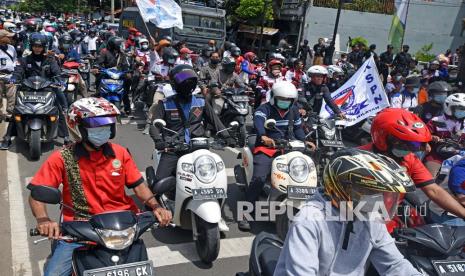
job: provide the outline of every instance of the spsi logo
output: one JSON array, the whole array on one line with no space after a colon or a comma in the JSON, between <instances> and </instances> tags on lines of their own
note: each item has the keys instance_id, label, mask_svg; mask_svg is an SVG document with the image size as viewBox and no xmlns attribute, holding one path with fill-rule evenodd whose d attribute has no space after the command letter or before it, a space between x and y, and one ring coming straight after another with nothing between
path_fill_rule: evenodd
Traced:
<instances>
[{"instance_id":1,"label":"spsi logo","mask_svg":"<svg viewBox=\"0 0 465 276\"><path fill-rule=\"evenodd\" d=\"M360 113L360 110L367 106L366 104L366 100L361 103L356 103L356 99L354 90L355 86L356 85L353 85L349 87L336 94L336 95L332 97L333 102L339 107L339 109L347 115L356 115ZM334 113L328 105L325 106L325 107L328 113L332 114Z\"/></svg>"}]
</instances>

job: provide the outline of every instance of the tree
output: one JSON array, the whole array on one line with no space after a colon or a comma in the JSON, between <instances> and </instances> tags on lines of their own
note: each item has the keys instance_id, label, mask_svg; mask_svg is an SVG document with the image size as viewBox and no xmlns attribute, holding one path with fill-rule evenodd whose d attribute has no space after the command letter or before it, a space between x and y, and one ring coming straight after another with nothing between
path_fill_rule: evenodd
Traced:
<instances>
[{"instance_id":1,"label":"tree","mask_svg":"<svg viewBox=\"0 0 465 276\"><path fill-rule=\"evenodd\" d=\"M273 21L273 10L271 0L240 0L240 4L235 11L237 17L245 21L249 24L255 27L255 37L252 43L254 47L258 31L258 27L263 19L269 21ZM264 16L263 13L264 9L265 11ZM267 3L264 2L267 1Z\"/></svg>"},{"instance_id":2,"label":"tree","mask_svg":"<svg viewBox=\"0 0 465 276\"><path fill-rule=\"evenodd\" d=\"M429 62L433 61L436 57L434 54L430 53L433 47L433 43L432 43L422 46L422 48L420 50L415 53L416 60L418 61L425 62Z\"/></svg>"}]
</instances>

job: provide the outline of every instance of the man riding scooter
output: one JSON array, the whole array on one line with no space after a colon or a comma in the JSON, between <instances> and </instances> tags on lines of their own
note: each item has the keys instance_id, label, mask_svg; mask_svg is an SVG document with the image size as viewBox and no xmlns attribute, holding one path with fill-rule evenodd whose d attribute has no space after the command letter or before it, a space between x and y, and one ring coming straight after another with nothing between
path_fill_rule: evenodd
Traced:
<instances>
[{"instance_id":1,"label":"man riding scooter","mask_svg":"<svg viewBox=\"0 0 465 276\"><path fill-rule=\"evenodd\" d=\"M199 137L205 137L205 126L211 124L217 132L218 131L225 129L219 118L214 112L209 103L202 98L191 94L197 86L198 80L198 76L190 65L177 65L169 73L170 82L173 89L175 91L175 95L164 99L155 105L154 112L151 116L152 120L162 119L167 123L165 127L178 133L183 132L184 141L188 144L192 138ZM159 160L154 183L170 176L175 176L178 160L184 153L175 153L164 151L168 146L169 136L163 140L159 129L152 125L149 132L155 144L155 148L159 151L163 151ZM235 141L226 131L221 134L228 140L228 144L234 145ZM220 230L226 230L227 226L224 222L220 224Z\"/></svg>"},{"instance_id":2,"label":"man riding scooter","mask_svg":"<svg viewBox=\"0 0 465 276\"><path fill-rule=\"evenodd\" d=\"M270 175L271 167L273 159L279 155L279 151L274 149L275 143L274 139L280 138L285 139L295 139L305 141L305 134L302 125L302 120L296 105L294 105L298 97L298 91L291 82L283 81L274 84L272 88L270 101L260 106L256 111L253 118L255 130L257 134L257 138L254 152L253 165L253 174L251 182L246 192L246 200L255 205L265 184L267 179ZM277 128L286 136L282 137L280 131L264 128L264 122L269 119L275 119ZM250 224L244 217L238 224L239 229L243 231L250 231ZM305 143L313 150L316 146L310 142Z\"/></svg>"}]
</instances>

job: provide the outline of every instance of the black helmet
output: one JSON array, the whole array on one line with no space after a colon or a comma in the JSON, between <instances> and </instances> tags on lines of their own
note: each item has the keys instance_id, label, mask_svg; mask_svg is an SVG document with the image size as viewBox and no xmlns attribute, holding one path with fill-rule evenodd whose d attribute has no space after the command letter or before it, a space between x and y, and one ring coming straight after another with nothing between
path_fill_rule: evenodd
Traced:
<instances>
[{"instance_id":1,"label":"black helmet","mask_svg":"<svg viewBox=\"0 0 465 276\"><path fill-rule=\"evenodd\" d=\"M47 45L47 37L44 35L40 33L33 33L30 37L30 44L31 50L34 45L37 45L42 47L45 49Z\"/></svg>"},{"instance_id":2,"label":"black helmet","mask_svg":"<svg viewBox=\"0 0 465 276\"><path fill-rule=\"evenodd\" d=\"M91 28L89 31L89 35L96 34L97 32L98 31L94 28Z\"/></svg>"},{"instance_id":3,"label":"black helmet","mask_svg":"<svg viewBox=\"0 0 465 276\"><path fill-rule=\"evenodd\" d=\"M110 37L107 43L107 48L109 51L113 51L121 49L122 45L124 45L124 39L120 37L116 36L111 36L113 37Z\"/></svg>"},{"instance_id":4,"label":"black helmet","mask_svg":"<svg viewBox=\"0 0 465 276\"><path fill-rule=\"evenodd\" d=\"M237 57L241 55L241 49L239 47L235 46L236 47L232 47L230 51L232 56L235 57Z\"/></svg>"},{"instance_id":5,"label":"black helmet","mask_svg":"<svg viewBox=\"0 0 465 276\"><path fill-rule=\"evenodd\" d=\"M230 73L234 72L235 66L236 66L236 62L235 62L234 58L230 57L224 57L222 60L222 69L227 72Z\"/></svg>"},{"instance_id":6,"label":"black helmet","mask_svg":"<svg viewBox=\"0 0 465 276\"><path fill-rule=\"evenodd\" d=\"M228 41L227 40L224 44L224 48L225 50L229 50L233 47L237 47L236 44Z\"/></svg>"},{"instance_id":7,"label":"black helmet","mask_svg":"<svg viewBox=\"0 0 465 276\"><path fill-rule=\"evenodd\" d=\"M446 93L448 94L452 92L452 88L447 82L443 81L435 81L428 86L428 94L443 93L441 94Z\"/></svg>"},{"instance_id":8,"label":"black helmet","mask_svg":"<svg viewBox=\"0 0 465 276\"><path fill-rule=\"evenodd\" d=\"M181 99L188 99L192 94L196 87L197 87L198 77L192 66L188 65L177 65L169 72L169 76L172 88L176 91L177 96Z\"/></svg>"},{"instance_id":9,"label":"black helmet","mask_svg":"<svg viewBox=\"0 0 465 276\"><path fill-rule=\"evenodd\" d=\"M286 65L290 68L295 66L295 63L298 59L294 57L287 59Z\"/></svg>"},{"instance_id":10,"label":"black helmet","mask_svg":"<svg viewBox=\"0 0 465 276\"><path fill-rule=\"evenodd\" d=\"M163 50L162 56L163 62L171 66L174 66L179 56L179 54L174 48L170 47L165 47Z\"/></svg>"},{"instance_id":11,"label":"black helmet","mask_svg":"<svg viewBox=\"0 0 465 276\"><path fill-rule=\"evenodd\" d=\"M202 52L201 50L202 56L206 57L210 57L211 53L215 51L215 49L213 47L209 46L204 46L206 47L202 48Z\"/></svg>"},{"instance_id":12,"label":"black helmet","mask_svg":"<svg viewBox=\"0 0 465 276\"><path fill-rule=\"evenodd\" d=\"M164 39L170 42L170 44L173 40L171 36L165 36L161 39Z\"/></svg>"},{"instance_id":13,"label":"black helmet","mask_svg":"<svg viewBox=\"0 0 465 276\"><path fill-rule=\"evenodd\" d=\"M420 77L415 75L411 75L406 77L404 86L409 87L414 87L416 88L420 86Z\"/></svg>"},{"instance_id":14,"label":"black helmet","mask_svg":"<svg viewBox=\"0 0 465 276\"><path fill-rule=\"evenodd\" d=\"M69 34L65 33L66 34L61 35L59 39L59 44L63 49L67 50L71 48L73 43L73 39Z\"/></svg>"}]
</instances>

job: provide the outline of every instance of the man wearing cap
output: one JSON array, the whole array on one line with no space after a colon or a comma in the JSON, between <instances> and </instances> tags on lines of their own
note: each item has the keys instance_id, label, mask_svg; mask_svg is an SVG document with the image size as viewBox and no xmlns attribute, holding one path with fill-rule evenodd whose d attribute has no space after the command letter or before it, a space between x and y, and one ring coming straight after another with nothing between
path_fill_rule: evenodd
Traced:
<instances>
[{"instance_id":1,"label":"man wearing cap","mask_svg":"<svg viewBox=\"0 0 465 276\"><path fill-rule=\"evenodd\" d=\"M191 57L190 56L193 52L188 48L186 47L184 47L180 49L180 55L178 59L177 60L175 65L186 65L193 66L192 63Z\"/></svg>"},{"instance_id":2,"label":"man wearing cap","mask_svg":"<svg viewBox=\"0 0 465 276\"><path fill-rule=\"evenodd\" d=\"M11 38L14 34L4 29L0 31L0 123L5 117L9 117L10 117L13 111L15 102L15 95L16 89L15 85L8 83L17 61L17 54L15 48L11 44ZM3 113L3 94L7 99L6 116Z\"/></svg>"}]
</instances>

